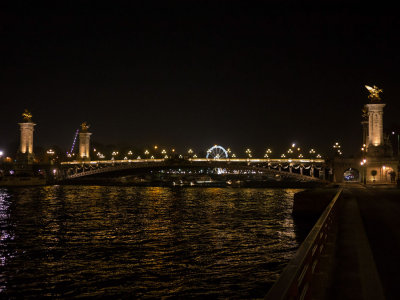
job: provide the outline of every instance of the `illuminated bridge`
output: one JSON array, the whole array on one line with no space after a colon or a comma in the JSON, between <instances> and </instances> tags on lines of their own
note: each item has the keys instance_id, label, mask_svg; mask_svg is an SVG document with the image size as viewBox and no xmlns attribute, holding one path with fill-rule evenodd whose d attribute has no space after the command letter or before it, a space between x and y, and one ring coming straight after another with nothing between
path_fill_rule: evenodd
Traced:
<instances>
[{"instance_id":1,"label":"illuminated bridge","mask_svg":"<svg viewBox=\"0 0 400 300\"><path fill-rule=\"evenodd\" d=\"M326 176L325 159L272 159L266 158L262 159L252 158L188 158L186 159L151 159L117 160L79 161L65 162L61 163L64 179L72 179L85 177L106 176L112 177L127 174L132 171L140 172L144 173L152 171L171 170L190 170L213 169L217 175L263 175L272 178L283 180L287 179L303 181L313 181L324 180Z\"/></svg>"}]
</instances>

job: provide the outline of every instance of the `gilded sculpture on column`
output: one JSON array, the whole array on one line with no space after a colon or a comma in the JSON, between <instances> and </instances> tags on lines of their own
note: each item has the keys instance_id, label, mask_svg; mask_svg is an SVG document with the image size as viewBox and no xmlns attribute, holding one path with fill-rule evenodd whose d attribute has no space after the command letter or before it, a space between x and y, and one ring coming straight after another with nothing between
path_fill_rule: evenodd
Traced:
<instances>
[{"instance_id":1,"label":"gilded sculpture on column","mask_svg":"<svg viewBox=\"0 0 400 300\"><path fill-rule=\"evenodd\" d=\"M87 132L90 126L90 125L86 123L88 122L83 122L81 125L81 132Z\"/></svg>"},{"instance_id":2,"label":"gilded sculpture on column","mask_svg":"<svg viewBox=\"0 0 400 300\"><path fill-rule=\"evenodd\" d=\"M22 113L23 120L27 122L31 122L32 116L32 115L26 108L23 114Z\"/></svg>"},{"instance_id":3,"label":"gilded sculpture on column","mask_svg":"<svg viewBox=\"0 0 400 300\"><path fill-rule=\"evenodd\" d=\"M373 87L366 85L365 86L370 93L371 94L367 97L373 102L377 102L381 101L381 99L379 93L382 93L383 91L383 90L374 85Z\"/></svg>"}]
</instances>

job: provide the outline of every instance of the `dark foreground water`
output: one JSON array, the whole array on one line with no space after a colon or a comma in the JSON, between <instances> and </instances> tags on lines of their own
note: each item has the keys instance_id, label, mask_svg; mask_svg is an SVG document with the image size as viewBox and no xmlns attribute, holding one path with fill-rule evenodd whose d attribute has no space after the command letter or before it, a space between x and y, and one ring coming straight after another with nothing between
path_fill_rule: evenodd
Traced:
<instances>
[{"instance_id":1,"label":"dark foreground water","mask_svg":"<svg viewBox=\"0 0 400 300\"><path fill-rule=\"evenodd\" d=\"M83 186L49 186L45 187L10 189L0 189L0 298L53 297L57 298L84 297L141 298L262 298L297 249L299 242L291 214L293 196L297 189L246 189Z\"/></svg>"}]
</instances>

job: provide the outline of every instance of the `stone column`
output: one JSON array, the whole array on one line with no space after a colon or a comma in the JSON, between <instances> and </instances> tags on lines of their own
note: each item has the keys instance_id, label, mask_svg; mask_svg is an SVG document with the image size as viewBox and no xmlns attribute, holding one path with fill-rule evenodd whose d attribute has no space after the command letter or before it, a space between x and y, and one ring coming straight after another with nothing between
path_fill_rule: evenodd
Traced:
<instances>
[{"instance_id":1,"label":"stone column","mask_svg":"<svg viewBox=\"0 0 400 300\"><path fill-rule=\"evenodd\" d=\"M21 134L20 137L20 145L19 152L25 154L25 153L29 154L33 154L33 137L34 127L36 124L32 122L27 122L25 123L19 123L20 127Z\"/></svg>"},{"instance_id":2,"label":"stone column","mask_svg":"<svg viewBox=\"0 0 400 300\"><path fill-rule=\"evenodd\" d=\"M85 132L80 132L79 135L79 156L81 160L90 160L90 135L93 133Z\"/></svg>"},{"instance_id":3,"label":"stone column","mask_svg":"<svg viewBox=\"0 0 400 300\"><path fill-rule=\"evenodd\" d=\"M384 141L383 134L383 109L386 104L374 103L365 105L368 107L368 135L369 133L368 140L368 146L373 146L377 147L383 145Z\"/></svg>"},{"instance_id":4,"label":"stone column","mask_svg":"<svg viewBox=\"0 0 400 300\"><path fill-rule=\"evenodd\" d=\"M26 163L30 164L32 163L34 158L33 147L33 137L34 127L36 124L32 122L25 122L21 123L18 123L20 127L20 145L19 150L18 161L22 163Z\"/></svg>"}]
</instances>

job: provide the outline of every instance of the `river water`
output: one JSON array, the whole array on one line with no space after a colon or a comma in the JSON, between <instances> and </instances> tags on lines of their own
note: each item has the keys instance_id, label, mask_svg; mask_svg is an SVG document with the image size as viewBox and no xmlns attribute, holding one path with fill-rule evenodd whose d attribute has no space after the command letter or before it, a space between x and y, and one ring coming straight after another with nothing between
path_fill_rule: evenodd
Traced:
<instances>
[{"instance_id":1,"label":"river water","mask_svg":"<svg viewBox=\"0 0 400 300\"><path fill-rule=\"evenodd\" d=\"M212 298L219 299L263 298L299 245L301 235L291 215L293 196L297 189L191 188L86 186L46 186L40 187L9 189L0 189L0 298L52 297L59 298L84 297L100 297L154 299Z\"/></svg>"}]
</instances>

